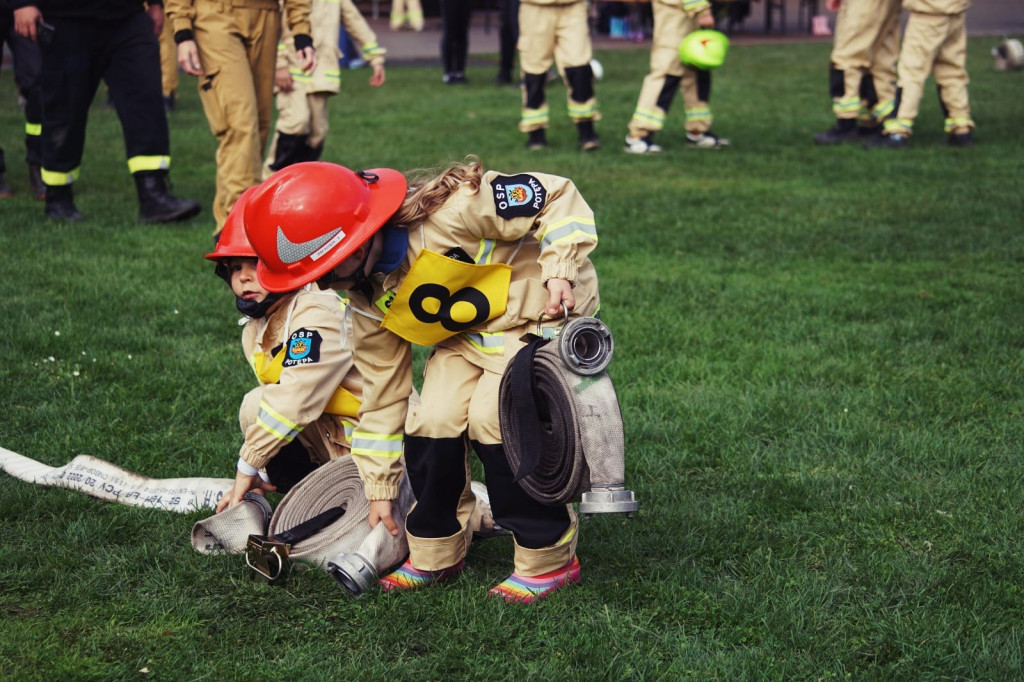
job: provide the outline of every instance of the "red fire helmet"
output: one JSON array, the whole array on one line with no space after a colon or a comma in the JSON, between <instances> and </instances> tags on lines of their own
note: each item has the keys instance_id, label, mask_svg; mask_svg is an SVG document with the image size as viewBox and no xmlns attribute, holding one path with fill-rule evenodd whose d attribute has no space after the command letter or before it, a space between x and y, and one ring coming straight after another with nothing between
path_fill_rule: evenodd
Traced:
<instances>
[{"instance_id":1,"label":"red fire helmet","mask_svg":"<svg viewBox=\"0 0 1024 682\"><path fill-rule=\"evenodd\" d=\"M372 237L399 208L407 193L407 181L399 171L384 168L356 171L328 162L306 162L292 165L277 172L257 187L244 206L244 227L250 243L259 257L257 275L262 286L273 292L291 291L320 278L347 258Z\"/></svg>"},{"instance_id":2,"label":"red fire helmet","mask_svg":"<svg viewBox=\"0 0 1024 682\"><path fill-rule=\"evenodd\" d=\"M248 188L238 199L227 217L224 225L219 235L217 243L213 252L206 254L205 259L218 262L226 258L235 257L257 258L257 254L249 243L244 229L243 210L248 199L259 185Z\"/></svg>"}]
</instances>

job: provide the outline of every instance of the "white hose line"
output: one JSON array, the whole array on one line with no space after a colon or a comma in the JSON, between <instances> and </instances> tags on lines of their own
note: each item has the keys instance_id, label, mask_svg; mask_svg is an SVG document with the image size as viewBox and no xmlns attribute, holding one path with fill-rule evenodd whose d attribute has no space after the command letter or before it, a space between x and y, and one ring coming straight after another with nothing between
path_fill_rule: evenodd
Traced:
<instances>
[{"instance_id":1,"label":"white hose line","mask_svg":"<svg viewBox=\"0 0 1024 682\"><path fill-rule=\"evenodd\" d=\"M17 479L45 487L56 487L79 491L100 499L127 505L185 513L207 508L214 509L220 497L233 483L232 479L202 478L153 479L131 472L104 460L88 455L79 455L63 466L53 467L0 447L0 469Z\"/></svg>"}]
</instances>

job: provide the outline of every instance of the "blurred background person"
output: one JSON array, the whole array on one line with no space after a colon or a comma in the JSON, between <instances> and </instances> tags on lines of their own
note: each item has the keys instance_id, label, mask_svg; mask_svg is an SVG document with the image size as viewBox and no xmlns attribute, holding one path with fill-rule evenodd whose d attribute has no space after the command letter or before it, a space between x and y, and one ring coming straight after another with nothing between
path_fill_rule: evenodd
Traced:
<instances>
[{"instance_id":1,"label":"blurred background person","mask_svg":"<svg viewBox=\"0 0 1024 682\"><path fill-rule=\"evenodd\" d=\"M471 0L440 0L440 7L442 19L442 37L440 43L441 62L444 71L443 82L450 85L467 83L465 71L469 45L469 31L472 7Z\"/></svg>"},{"instance_id":2,"label":"blurred background person","mask_svg":"<svg viewBox=\"0 0 1024 682\"><path fill-rule=\"evenodd\" d=\"M38 45L15 32L13 12L5 0L0 3L0 51L5 43L12 55L14 77L25 116L25 144L30 192L35 199L42 201L45 197L45 186L41 177L42 152L41 143L42 93L40 84L41 68L41 55ZM0 196L10 195L11 191L1 177L5 171L0 162Z\"/></svg>"},{"instance_id":3,"label":"blurred background person","mask_svg":"<svg viewBox=\"0 0 1024 682\"><path fill-rule=\"evenodd\" d=\"M899 47L899 33L902 4L900 0L826 0L826 10L838 12L830 63L829 83L835 124L828 130L815 134L814 143L824 145L834 145L879 132L882 121L893 113L896 85L896 64Z\"/></svg>"},{"instance_id":4,"label":"blurred background person","mask_svg":"<svg viewBox=\"0 0 1024 682\"><path fill-rule=\"evenodd\" d=\"M303 73L298 55L290 46L289 32L285 31L278 47L277 71L275 76L277 116L274 135L263 171L264 177L293 163L320 160L328 130L328 101L340 91L341 68L338 60L343 56L353 61L360 59L370 64L372 71L369 82L372 87L380 87L386 80L385 64L386 50L378 44L376 35L352 0L312 0L311 27L314 46L319 57L316 67L310 74ZM355 52L354 43L360 44L359 53Z\"/></svg>"},{"instance_id":5,"label":"blurred background person","mask_svg":"<svg viewBox=\"0 0 1024 682\"><path fill-rule=\"evenodd\" d=\"M167 0L167 15L174 31L178 63L185 72L198 77L200 99L212 133L218 141L216 183L213 211L216 226L213 234L219 235L229 212L244 191L262 180L263 155L270 129L278 43L281 33L282 13L291 32L301 71L308 73L314 69L316 62L310 24L310 0L256 0L234 0L229 4L208 0Z\"/></svg>"},{"instance_id":6,"label":"blurred background person","mask_svg":"<svg viewBox=\"0 0 1024 682\"><path fill-rule=\"evenodd\" d=\"M198 202L174 198L167 191L167 177L171 159L168 129L160 91L159 35L165 18L159 0L153 0L147 8L137 0L12 0L17 33L39 44L42 52L42 179L45 184L45 214L51 219L76 221L83 217L74 204L72 187L80 172L89 108L102 78L107 83L123 130L129 171L135 181L139 202L139 220L161 223L191 218L200 212Z\"/></svg>"}]
</instances>

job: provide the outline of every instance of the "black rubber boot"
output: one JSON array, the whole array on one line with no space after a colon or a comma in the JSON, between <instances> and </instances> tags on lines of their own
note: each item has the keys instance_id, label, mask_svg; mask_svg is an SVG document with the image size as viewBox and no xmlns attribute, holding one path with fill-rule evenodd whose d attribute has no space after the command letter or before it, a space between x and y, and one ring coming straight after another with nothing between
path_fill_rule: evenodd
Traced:
<instances>
[{"instance_id":1,"label":"black rubber boot","mask_svg":"<svg viewBox=\"0 0 1024 682\"><path fill-rule=\"evenodd\" d=\"M34 198L41 201L45 199L46 193L46 187L41 176L41 165L29 163L28 166L28 179L31 192Z\"/></svg>"},{"instance_id":2,"label":"black rubber boot","mask_svg":"<svg viewBox=\"0 0 1024 682\"><path fill-rule=\"evenodd\" d=\"M592 119L585 119L577 122L576 124L580 149L584 151L590 151L595 150L600 146L600 142L594 127L594 123Z\"/></svg>"},{"instance_id":3,"label":"black rubber boot","mask_svg":"<svg viewBox=\"0 0 1024 682\"><path fill-rule=\"evenodd\" d=\"M950 133L947 138L947 144L956 147L969 147L973 146L973 135L971 130L959 133L953 132Z\"/></svg>"},{"instance_id":4,"label":"black rubber boot","mask_svg":"<svg viewBox=\"0 0 1024 682\"><path fill-rule=\"evenodd\" d=\"M865 149L881 148L900 149L907 147L908 141L908 134L895 133L883 133L871 138L864 142L863 147Z\"/></svg>"},{"instance_id":5,"label":"black rubber boot","mask_svg":"<svg viewBox=\"0 0 1024 682\"><path fill-rule=\"evenodd\" d=\"M835 145L850 141L854 141L858 139L857 119L837 119L834 126L827 130L814 135L814 143L820 145Z\"/></svg>"},{"instance_id":6,"label":"black rubber boot","mask_svg":"<svg viewBox=\"0 0 1024 682\"><path fill-rule=\"evenodd\" d=\"M315 147L306 146L305 152L305 161L320 161L324 147L324 142Z\"/></svg>"},{"instance_id":7,"label":"black rubber boot","mask_svg":"<svg viewBox=\"0 0 1024 682\"><path fill-rule=\"evenodd\" d=\"M133 174L136 185L139 201L139 219L144 222L153 223L164 223L184 220L195 216L201 211L200 206L197 201L175 198L169 194L166 185L167 171L163 170L155 171L140 171Z\"/></svg>"},{"instance_id":8,"label":"black rubber boot","mask_svg":"<svg viewBox=\"0 0 1024 682\"><path fill-rule=\"evenodd\" d=\"M543 149L547 146L546 135L546 130L542 128L530 131L526 142L526 148L530 150L536 150Z\"/></svg>"},{"instance_id":9,"label":"black rubber boot","mask_svg":"<svg viewBox=\"0 0 1024 682\"><path fill-rule=\"evenodd\" d=\"M47 217L53 220L65 220L73 222L84 220L83 216L74 205L72 185L52 185L45 188L45 205L44 212Z\"/></svg>"},{"instance_id":10,"label":"black rubber boot","mask_svg":"<svg viewBox=\"0 0 1024 682\"><path fill-rule=\"evenodd\" d=\"M268 167L275 172L293 164L306 161L311 149L306 143L307 136L278 133L276 138L275 155L273 162Z\"/></svg>"}]
</instances>

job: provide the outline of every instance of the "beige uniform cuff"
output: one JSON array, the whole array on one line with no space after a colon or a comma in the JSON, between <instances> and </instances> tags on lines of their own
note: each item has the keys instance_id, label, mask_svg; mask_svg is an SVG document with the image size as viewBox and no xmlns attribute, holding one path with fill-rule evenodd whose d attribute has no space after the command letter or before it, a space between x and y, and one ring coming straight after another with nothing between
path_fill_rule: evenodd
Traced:
<instances>
[{"instance_id":1,"label":"beige uniform cuff","mask_svg":"<svg viewBox=\"0 0 1024 682\"><path fill-rule=\"evenodd\" d=\"M273 456L258 452L249 447L247 444L243 444L238 456L256 469L263 469Z\"/></svg>"},{"instance_id":2,"label":"beige uniform cuff","mask_svg":"<svg viewBox=\"0 0 1024 682\"><path fill-rule=\"evenodd\" d=\"M369 501L389 501L397 499L399 493L397 484L375 483L368 483L364 485L364 490L366 497Z\"/></svg>"},{"instance_id":3,"label":"beige uniform cuff","mask_svg":"<svg viewBox=\"0 0 1024 682\"><path fill-rule=\"evenodd\" d=\"M542 575L566 566L575 554L578 540L578 517L569 505L568 509L570 517L570 525L556 544L545 548L534 549L524 548L514 542L515 553L514 568L515 572L521 576L529 577Z\"/></svg>"},{"instance_id":4,"label":"beige uniform cuff","mask_svg":"<svg viewBox=\"0 0 1024 682\"><path fill-rule=\"evenodd\" d=\"M413 566L419 570L434 571L445 569L455 565L465 557L468 546L467 534L462 530L446 538L420 538L413 535L406 530L410 553L409 559Z\"/></svg>"},{"instance_id":5,"label":"beige uniform cuff","mask_svg":"<svg viewBox=\"0 0 1024 682\"><path fill-rule=\"evenodd\" d=\"M542 281L546 282L547 280L555 278L567 280L571 283L575 283L577 279L579 270L577 263L570 261L560 261L555 263L544 263L541 269L542 277Z\"/></svg>"}]
</instances>

